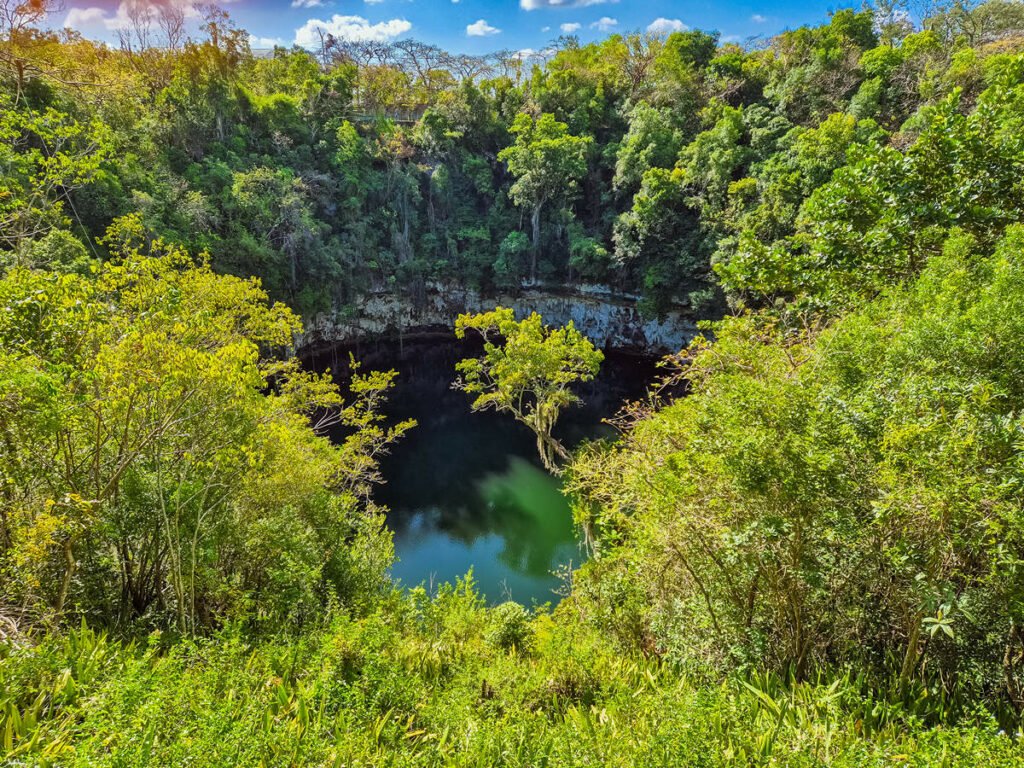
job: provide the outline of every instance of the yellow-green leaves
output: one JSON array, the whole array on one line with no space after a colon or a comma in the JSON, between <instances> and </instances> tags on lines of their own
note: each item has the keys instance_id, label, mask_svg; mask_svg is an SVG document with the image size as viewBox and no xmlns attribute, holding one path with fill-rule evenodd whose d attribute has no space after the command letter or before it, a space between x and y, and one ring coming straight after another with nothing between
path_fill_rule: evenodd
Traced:
<instances>
[{"instance_id":1,"label":"yellow-green leaves","mask_svg":"<svg viewBox=\"0 0 1024 768\"><path fill-rule=\"evenodd\" d=\"M68 191L91 181L110 154L109 130L97 120L82 124L69 115L50 108L40 111L17 109L5 95L0 97L0 221L0 245L16 247L25 239L44 234L53 227L64 222L63 199Z\"/></svg>"},{"instance_id":2,"label":"yellow-green leaves","mask_svg":"<svg viewBox=\"0 0 1024 768\"><path fill-rule=\"evenodd\" d=\"M303 371L297 360L279 358L302 326L286 306L271 303L257 281L218 275L177 247L152 239L135 216L117 221L104 241L118 259L103 264L94 276L57 275L16 268L0 284L0 541L0 556L10 571L4 595L59 613L82 600L88 608L138 616L156 611L188 631L217 614L253 609L269 613L307 610L346 566L345 542L363 536L356 497L367 497L380 453L412 425L407 422L386 429L380 410L395 373L373 373L353 378L353 400L347 403L329 377ZM313 428L339 422L351 430L339 447Z\"/></svg>"},{"instance_id":3,"label":"yellow-green leaves","mask_svg":"<svg viewBox=\"0 0 1024 768\"><path fill-rule=\"evenodd\" d=\"M579 401L570 388L573 383L594 379L604 355L570 323L564 327L553 330L544 325L541 317L535 313L517 323L512 309L498 307L491 312L475 315L460 315L455 326L457 338L464 338L468 329L478 330L484 340L484 357L461 360L456 367L461 376L456 382L457 387L476 397L472 405L474 410L493 409L509 413L536 433L541 460L551 472L556 469L556 458L567 459L567 452L551 433L562 409Z\"/></svg>"}]
</instances>

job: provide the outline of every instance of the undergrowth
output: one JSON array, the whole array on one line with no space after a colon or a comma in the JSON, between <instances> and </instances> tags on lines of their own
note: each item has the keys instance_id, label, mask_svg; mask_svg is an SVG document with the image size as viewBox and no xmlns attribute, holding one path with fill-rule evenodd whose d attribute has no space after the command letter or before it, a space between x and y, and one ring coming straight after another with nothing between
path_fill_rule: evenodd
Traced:
<instances>
[{"instance_id":1,"label":"undergrowth","mask_svg":"<svg viewBox=\"0 0 1024 768\"><path fill-rule=\"evenodd\" d=\"M927 693L902 699L872 697L851 674L802 683L771 675L714 677L620 651L570 618L567 609L534 611L519 635L532 640L520 645L493 642L495 611L485 606L468 580L429 598L422 589L393 595L366 619L334 618L328 625L299 637L254 641L236 624L206 639L184 639L156 633L125 643L84 626L19 646L0 646L0 742L6 766L258 765L263 766L770 766L1016 766L1024 759L1019 737L1005 733L984 709L948 715L938 725Z\"/></svg>"}]
</instances>

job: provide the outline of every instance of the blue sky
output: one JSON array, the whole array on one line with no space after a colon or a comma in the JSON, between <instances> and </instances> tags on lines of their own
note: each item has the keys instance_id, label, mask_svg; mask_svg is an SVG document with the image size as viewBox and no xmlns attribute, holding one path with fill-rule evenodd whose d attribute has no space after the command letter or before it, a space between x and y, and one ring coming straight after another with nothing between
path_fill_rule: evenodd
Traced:
<instances>
[{"instance_id":1,"label":"blue sky","mask_svg":"<svg viewBox=\"0 0 1024 768\"><path fill-rule=\"evenodd\" d=\"M774 34L784 29L827 21L829 10L846 6L817 0L743 0L735 2L648 0L235 0L224 5L237 24L251 33L254 48L315 41L318 27L343 37L384 40L411 37L438 45L451 51L475 54L501 49L538 50L562 33L576 34L583 42L602 38L613 32L648 30L662 32L690 28L720 31L723 40L740 42L751 36ZM115 40L118 26L125 22L127 3L169 2L184 6L192 16L191 0L67 0L66 9L49 20L52 27L68 26L93 39Z\"/></svg>"}]
</instances>

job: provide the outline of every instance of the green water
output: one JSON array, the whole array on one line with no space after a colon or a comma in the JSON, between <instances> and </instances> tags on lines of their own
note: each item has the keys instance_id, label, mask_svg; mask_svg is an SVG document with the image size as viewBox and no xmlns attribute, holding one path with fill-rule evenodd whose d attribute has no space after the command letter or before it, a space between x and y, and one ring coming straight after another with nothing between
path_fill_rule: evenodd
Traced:
<instances>
[{"instance_id":1,"label":"green water","mask_svg":"<svg viewBox=\"0 0 1024 768\"><path fill-rule=\"evenodd\" d=\"M466 506L460 515L435 507L402 512L400 521L392 515L391 525L396 528L395 545L399 558L392 575L406 584L426 583L428 587L460 578L472 569L474 579L492 602L513 599L526 603L556 599L558 580L552 572L561 566L580 562L580 556L575 540L569 505L556 479L522 458L513 455L505 472L486 475L476 483L475 495L465 500Z\"/></svg>"},{"instance_id":2,"label":"green water","mask_svg":"<svg viewBox=\"0 0 1024 768\"><path fill-rule=\"evenodd\" d=\"M456 361L476 352L465 344L446 342L375 346L356 350L367 368L399 370L399 379L386 410L393 419L415 418L418 423L381 463L385 483L375 491L375 499L389 508L388 525L393 531L397 560L391 574L407 587L422 584L432 587L461 578L471 569L478 587L491 602L513 599L523 603L557 601L561 581L556 573L583 561L567 499L561 492L560 480L540 468L532 433L505 414L470 412L468 395L450 388ZM586 406L565 411L556 433L567 446L612 432L601 420L614 414L624 399L640 397L655 371L652 361L609 355L597 380L579 389ZM339 369L334 359L320 359L313 367ZM337 353L337 359L345 360L347 349Z\"/></svg>"}]
</instances>

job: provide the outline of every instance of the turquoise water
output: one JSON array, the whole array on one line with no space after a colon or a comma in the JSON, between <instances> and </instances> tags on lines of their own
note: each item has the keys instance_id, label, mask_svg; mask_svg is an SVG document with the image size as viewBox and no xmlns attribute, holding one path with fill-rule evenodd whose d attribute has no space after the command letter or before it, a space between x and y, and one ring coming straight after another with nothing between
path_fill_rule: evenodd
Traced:
<instances>
[{"instance_id":1,"label":"turquoise water","mask_svg":"<svg viewBox=\"0 0 1024 768\"><path fill-rule=\"evenodd\" d=\"M457 360L477 352L472 346L448 340L413 344L381 344L354 350L366 369L398 369L399 378L385 411L394 419L415 418L418 423L380 464L386 482L375 490L375 500L388 507L388 526L393 530L396 558L392 576L408 587L424 584L429 588L461 578L471 569L478 588L491 603L511 599L522 603L558 601L561 580L556 573L585 559L574 530L568 498L562 495L560 481L540 468L532 433L505 414L471 412L467 394L451 389ZM565 411L556 434L570 448L584 439L612 434L602 419L613 415L624 400L640 398L655 372L652 360L609 355L597 380L579 389L586 406ZM313 361L314 368L339 370L334 360L346 360L348 349Z\"/></svg>"},{"instance_id":2,"label":"turquoise water","mask_svg":"<svg viewBox=\"0 0 1024 768\"><path fill-rule=\"evenodd\" d=\"M492 602L511 599L528 604L533 600L540 602L556 599L558 580L552 571L564 565L578 564L581 558L575 538L568 502L555 478L520 457L511 456L507 471L486 475L476 483L475 498L469 501L472 513L457 516L455 525L449 510L431 507L407 511L395 536L395 545L399 558L392 575L406 585L425 583L428 587L462 578L471 568L475 580Z\"/></svg>"}]
</instances>

